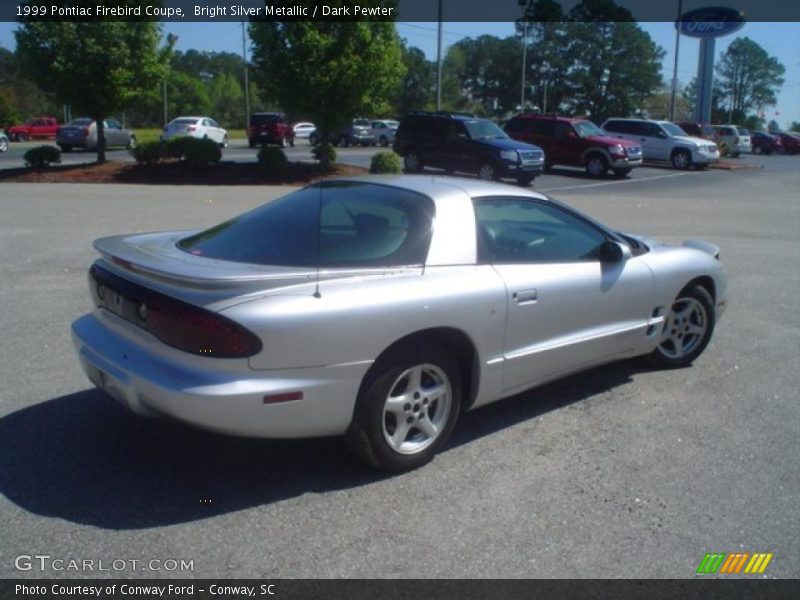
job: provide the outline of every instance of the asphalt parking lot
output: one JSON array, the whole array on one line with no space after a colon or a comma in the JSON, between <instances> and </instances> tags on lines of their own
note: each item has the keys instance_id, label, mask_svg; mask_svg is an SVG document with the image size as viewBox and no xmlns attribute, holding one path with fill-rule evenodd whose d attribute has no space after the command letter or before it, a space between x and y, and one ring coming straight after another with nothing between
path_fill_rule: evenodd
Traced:
<instances>
[{"instance_id":1,"label":"asphalt parking lot","mask_svg":"<svg viewBox=\"0 0 800 600\"><path fill-rule=\"evenodd\" d=\"M289 188L32 184L0 184L0 282L2 353L0 368L0 577L415 577L691 578L706 552L774 552L765 577L800 578L800 472L797 468L800 372L800 217L798 157L742 158L757 169L701 172L643 168L630 179L587 180L578 172L544 176L535 186L613 226L665 240L705 239L719 245L730 276L730 305L708 349L691 369L655 372L632 360L584 373L464 415L449 446L428 467L403 475L387 477L359 464L333 439L282 442L231 438L131 416L92 388L78 366L69 337L69 323L89 309L85 272L94 256L90 241L106 234L208 226L285 192ZM14 557L34 554L99 561L125 560L125 569L109 572L16 570ZM192 571L146 571L128 561L193 560Z\"/></svg>"}]
</instances>

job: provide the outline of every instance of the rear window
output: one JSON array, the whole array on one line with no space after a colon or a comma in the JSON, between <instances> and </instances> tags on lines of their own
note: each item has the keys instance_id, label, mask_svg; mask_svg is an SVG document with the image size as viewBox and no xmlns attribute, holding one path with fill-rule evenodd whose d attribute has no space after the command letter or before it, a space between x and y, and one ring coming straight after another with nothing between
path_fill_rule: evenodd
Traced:
<instances>
[{"instance_id":1,"label":"rear window","mask_svg":"<svg viewBox=\"0 0 800 600\"><path fill-rule=\"evenodd\" d=\"M749 136L750 134L749 130L748 130L744 128L737 128L738 134L741 136Z\"/></svg>"},{"instance_id":2,"label":"rear window","mask_svg":"<svg viewBox=\"0 0 800 600\"><path fill-rule=\"evenodd\" d=\"M252 114L249 121L253 124L263 124L279 122L283 119L281 116L273 114Z\"/></svg>"},{"instance_id":3,"label":"rear window","mask_svg":"<svg viewBox=\"0 0 800 600\"><path fill-rule=\"evenodd\" d=\"M78 127L90 126L94 121L90 118L80 118L71 120L68 124L70 126L80 126Z\"/></svg>"},{"instance_id":4,"label":"rear window","mask_svg":"<svg viewBox=\"0 0 800 600\"><path fill-rule=\"evenodd\" d=\"M173 120L171 124L176 125L187 125L194 124L198 122L198 118L180 118Z\"/></svg>"},{"instance_id":5,"label":"rear window","mask_svg":"<svg viewBox=\"0 0 800 600\"><path fill-rule=\"evenodd\" d=\"M228 261L267 265L313 267L318 265L327 267L420 265L424 263L430 242L434 212L433 201L424 195L393 187L366 183L331 181L307 187L205 231L181 240L177 246L192 254Z\"/></svg>"}]
</instances>

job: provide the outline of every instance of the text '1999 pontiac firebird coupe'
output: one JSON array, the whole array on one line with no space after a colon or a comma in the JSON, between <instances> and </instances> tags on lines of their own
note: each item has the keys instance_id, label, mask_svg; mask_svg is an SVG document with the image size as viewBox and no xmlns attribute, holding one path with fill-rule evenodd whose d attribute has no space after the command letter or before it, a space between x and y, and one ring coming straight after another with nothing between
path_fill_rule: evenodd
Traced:
<instances>
[{"instance_id":1,"label":"text '1999 pontiac firebird coupe'","mask_svg":"<svg viewBox=\"0 0 800 600\"><path fill-rule=\"evenodd\" d=\"M483 181L431 176L383 176L327 180L306 187L204 231L182 231L107 237L94 242L101 257L90 267L89 283L94 309L72 324L73 340L83 368L93 383L138 414L168 416L214 431L246 436L277 438L342 435L354 453L380 468L401 472L427 463L448 440L460 413L574 372L639 354L664 367L687 366L703 352L726 305L726 276L716 247L701 241L672 246L617 232L562 204L530 190Z\"/></svg>"}]
</instances>

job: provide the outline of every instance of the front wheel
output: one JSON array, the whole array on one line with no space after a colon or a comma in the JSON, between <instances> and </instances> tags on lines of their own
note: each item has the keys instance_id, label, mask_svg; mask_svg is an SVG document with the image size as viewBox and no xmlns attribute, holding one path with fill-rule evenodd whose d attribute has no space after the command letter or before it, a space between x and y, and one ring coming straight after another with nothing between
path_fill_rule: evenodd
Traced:
<instances>
[{"instance_id":1,"label":"front wheel","mask_svg":"<svg viewBox=\"0 0 800 600\"><path fill-rule=\"evenodd\" d=\"M488 181L494 181L498 179L497 170L494 164L488 161L483 163L480 167L478 171L478 178Z\"/></svg>"},{"instance_id":2,"label":"front wheel","mask_svg":"<svg viewBox=\"0 0 800 600\"><path fill-rule=\"evenodd\" d=\"M666 314L659 345L650 355L650 362L659 367L674 368L688 366L703 352L711 338L715 324L713 300L705 288L697 284L686 288L679 294Z\"/></svg>"},{"instance_id":3,"label":"front wheel","mask_svg":"<svg viewBox=\"0 0 800 600\"><path fill-rule=\"evenodd\" d=\"M410 151L405 154L404 159L404 168L406 172L411 173L417 173L421 171L423 167L423 165L418 155L415 151Z\"/></svg>"},{"instance_id":4,"label":"front wheel","mask_svg":"<svg viewBox=\"0 0 800 600\"><path fill-rule=\"evenodd\" d=\"M435 344L401 349L382 359L367 376L360 392L353 420L345 436L345 444L360 458L382 469L397 472L412 470L429 462L451 435L460 412L461 394L461 378L458 366L445 350Z\"/></svg>"},{"instance_id":5,"label":"front wheel","mask_svg":"<svg viewBox=\"0 0 800 600\"><path fill-rule=\"evenodd\" d=\"M604 156L600 154L592 154L587 158L585 168L587 173L590 177L597 178L605 176L608 170L608 162Z\"/></svg>"},{"instance_id":6,"label":"front wheel","mask_svg":"<svg viewBox=\"0 0 800 600\"><path fill-rule=\"evenodd\" d=\"M688 151L684 150L679 150L674 152L672 156L671 161L674 167L678 169L685 170L690 169L692 162L691 156Z\"/></svg>"}]
</instances>

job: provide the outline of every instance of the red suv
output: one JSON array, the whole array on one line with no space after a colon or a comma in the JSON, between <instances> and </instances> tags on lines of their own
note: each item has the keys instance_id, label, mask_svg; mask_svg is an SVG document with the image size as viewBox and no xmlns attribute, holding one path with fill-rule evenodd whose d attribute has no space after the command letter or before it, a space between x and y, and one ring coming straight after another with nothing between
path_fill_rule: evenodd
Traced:
<instances>
[{"instance_id":1,"label":"red suv","mask_svg":"<svg viewBox=\"0 0 800 600\"><path fill-rule=\"evenodd\" d=\"M294 146L295 136L293 127L289 122L286 115L282 113L268 112L250 114L248 135L249 147L253 148L257 145L265 145L269 143L277 144L284 148L288 145Z\"/></svg>"},{"instance_id":2,"label":"red suv","mask_svg":"<svg viewBox=\"0 0 800 600\"><path fill-rule=\"evenodd\" d=\"M530 114L522 114L512 118L505 126L505 131L511 138L540 146L545 152L545 168L551 168L554 164L583 167L591 177L603 177L610 168L618 176L625 176L634 168L642 164L642 147L630 141L610 137L600 128L586 119L552 115Z\"/></svg>"},{"instance_id":3,"label":"red suv","mask_svg":"<svg viewBox=\"0 0 800 600\"><path fill-rule=\"evenodd\" d=\"M37 117L31 119L24 124L12 126L7 129L7 134L12 141L18 141L23 142L32 139L40 139L55 138L59 127L58 120L54 117Z\"/></svg>"}]
</instances>

